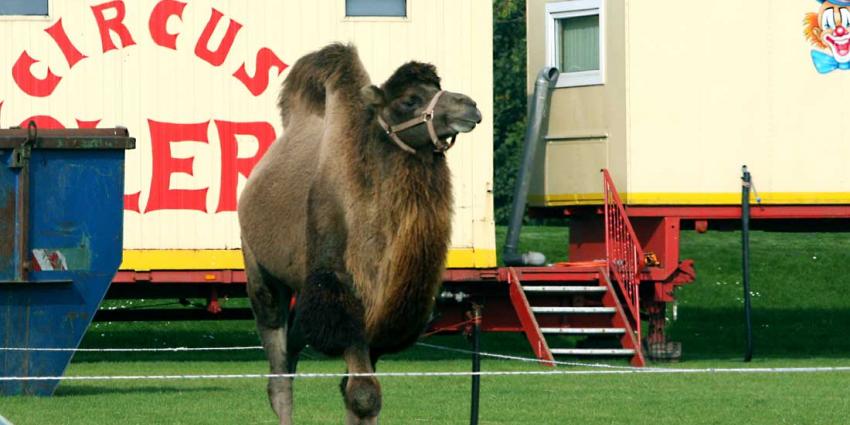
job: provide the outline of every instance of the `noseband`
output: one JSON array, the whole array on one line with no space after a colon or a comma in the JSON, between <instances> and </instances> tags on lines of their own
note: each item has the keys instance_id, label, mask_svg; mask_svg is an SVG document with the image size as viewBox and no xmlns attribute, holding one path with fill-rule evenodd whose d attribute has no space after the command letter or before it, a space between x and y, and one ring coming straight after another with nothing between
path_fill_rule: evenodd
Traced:
<instances>
[{"instance_id":1,"label":"noseband","mask_svg":"<svg viewBox=\"0 0 850 425\"><path fill-rule=\"evenodd\" d=\"M432 99L425 110L420 116L398 124L389 126L379 113L377 117L378 122L389 137L403 150L412 154L416 153L415 149L404 143L396 133L403 131L422 124L426 124L431 141L435 148L433 152L443 153L449 149L454 145L457 135L452 136L451 140L447 142L439 139L433 124L434 109L439 99L446 91L440 90Z\"/></svg>"}]
</instances>

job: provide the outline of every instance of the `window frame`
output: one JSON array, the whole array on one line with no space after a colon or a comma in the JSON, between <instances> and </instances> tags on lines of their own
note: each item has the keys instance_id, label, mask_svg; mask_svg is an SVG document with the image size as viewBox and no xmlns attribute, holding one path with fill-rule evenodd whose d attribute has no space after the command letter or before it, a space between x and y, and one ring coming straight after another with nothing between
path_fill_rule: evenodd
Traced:
<instances>
[{"instance_id":1,"label":"window frame","mask_svg":"<svg viewBox=\"0 0 850 425\"><path fill-rule=\"evenodd\" d=\"M12 14L0 14L0 21L49 21L54 14L54 0L47 0L47 15L34 15Z\"/></svg>"},{"instance_id":2,"label":"window frame","mask_svg":"<svg viewBox=\"0 0 850 425\"><path fill-rule=\"evenodd\" d=\"M371 15L359 15L349 16L347 13L348 0L342 0L341 10L344 21L376 22L404 22L410 20L411 8L410 6L411 0L404 0L405 16L393 16Z\"/></svg>"},{"instance_id":3,"label":"window frame","mask_svg":"<svg viewBox=\"0 0 850 425\"><path fill-rule=\"evenodd\" d=\"M604 0L566 0L558 2L546 4L546 65L560 69L560 28L559 19L599 15L599 70L572 72L561 72L556 86L557 88L605 85L606 51L606 33Z\"/></svg>"}]
</instances>

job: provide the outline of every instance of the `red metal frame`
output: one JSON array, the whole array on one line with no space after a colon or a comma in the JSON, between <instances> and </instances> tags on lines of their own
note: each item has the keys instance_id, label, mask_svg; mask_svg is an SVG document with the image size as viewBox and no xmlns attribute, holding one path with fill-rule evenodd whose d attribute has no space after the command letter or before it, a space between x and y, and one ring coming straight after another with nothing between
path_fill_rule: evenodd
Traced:
<instances>
[{"instance_id":1,"label":"red metal frame","mask_svg":"<svg viewBox=\"0 0 850 425\"><path fill-rule=\"evenodd\" d=\"M620 291L623 294L639 340L641 336L640 315L640 275L644 262L644 254L612 180L607 170L602 170L603 178L605 206L604 210L605 222L605 237L606 257L609 271L618 283Z\"/></svg>"},{"instance_id":2,"label":"red metal frame","mask_svg":"<svg viewBox=\"0 0 850 425\"><path fill-rule=\"evenodd\" d=\"M113 284L135 284L139 283L160 284L243 284L247 283L246 273L242 270L164 270L142 271L135 271L119 270L113 280Z\"/></svg>"},{"instance_id":3,"label":"red metal frame","mask_svg":"<svg viewBox=\"0 0 850 425\"><path fill-rule=\"evenodd\" d=\"M608 201L604 207L580 206L557 209L531 209L533 215L568 215L572 221L569 245L569 257L572 262L586 262L607 258L608 275L618 282L618 288L626 297L623 308L629 311L634 330L640 332L639 313L641 309L648 313L649 328L648 343L663 347L666 343L664 305L674 301L673 289L696 279L692 260L680 260L679 239L682 220L693 221L697 230L705 231L709 220L739 220L741 212L740 206L623 206L608 173L604 171L603 175ZM445 288L456 293L464 293L487 301L481 329L490 332L526 332L519 309L515 308L517 283L529 279L537 281L558 281L564 279L563 268L517 268L512 272L505 268L484 269L451 269L444 272ZM149 271L119 271L113 281L114 297L132 297L142 293L144 297L174 298L174 294L185 294L189 297L207 297L209 312L218 311L217 296L244 296L245 272L240 270L153 270ZM850 205L754 205L750 216L756 220L789 220L850 219ZM462 332L465 326L453 326L464 321L468 306L468 301L442 300L439 317L431 328ZM592 270L570 269L569 280L600 280L599 272ZM652 255L658 260L645 266L639 273L632 271L645 262L643 251ZM554 320L541 316L539 326L556 326ZM233 316L234 311L225 308L224 312L204 318Z\"/></svg>"}]
</instances>

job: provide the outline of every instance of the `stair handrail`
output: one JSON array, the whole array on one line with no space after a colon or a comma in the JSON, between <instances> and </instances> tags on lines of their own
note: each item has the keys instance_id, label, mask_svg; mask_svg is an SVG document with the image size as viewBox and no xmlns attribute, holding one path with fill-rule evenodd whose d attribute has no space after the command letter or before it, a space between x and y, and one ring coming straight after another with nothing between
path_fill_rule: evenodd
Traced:
<instances>
[{"instance_id":1,"label":"stair handrail","mask_svg":"<svg viewBox=\"0 0 850 425\"><path fill-rule=\"evenodd\" d=\"M607 169L602 169L605 207L604 206L605 229L605 240L607 264L609 273L614 276L625 299L629 311L633 320L639 341L641 340L640 303L639 295L640 279L640 274L644 266L644 254L610 174Z\"/></svg>"}]
</instances>

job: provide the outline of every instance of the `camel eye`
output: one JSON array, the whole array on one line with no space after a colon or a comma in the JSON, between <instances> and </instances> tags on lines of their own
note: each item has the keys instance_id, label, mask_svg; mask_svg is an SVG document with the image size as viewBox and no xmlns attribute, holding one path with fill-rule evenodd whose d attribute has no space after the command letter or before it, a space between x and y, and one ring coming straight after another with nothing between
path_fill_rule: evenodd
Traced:
<instances>
[{"instance_id":1,"label":"camel eye","mask_svg":"<svg viewBox=\"0 0 850 425\"><path fill-rule=\"evenodd\" d=\"M403 100L402 105L408 108L413 108L417 106L421 101L421 100L422 99L417 96L413 95L414 96L410 96Z\"/></svg>"}]
</instances>

